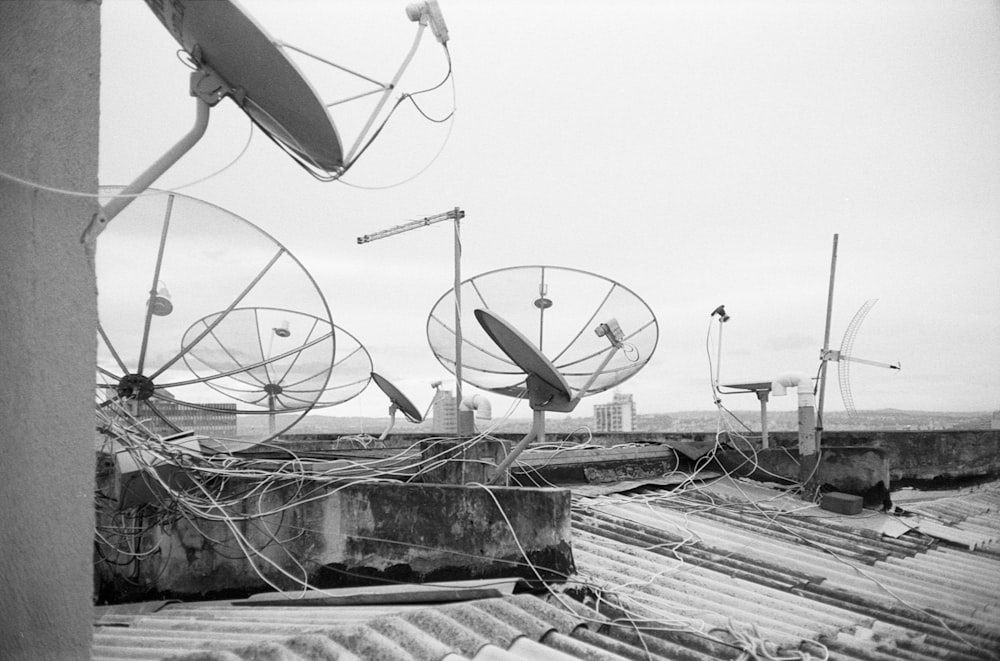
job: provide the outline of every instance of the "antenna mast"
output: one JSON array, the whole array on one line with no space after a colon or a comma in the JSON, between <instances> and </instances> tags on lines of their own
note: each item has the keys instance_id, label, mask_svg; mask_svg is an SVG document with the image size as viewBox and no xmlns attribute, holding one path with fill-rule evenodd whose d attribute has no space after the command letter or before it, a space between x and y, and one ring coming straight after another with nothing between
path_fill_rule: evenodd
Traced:
<instances>
[{"instance_id":1,"label":"antenna mast","mask_svg":"<svg viewBox=\"0 0 1000 661\"><path fill-rule=\"evenodd\" d=\"M456 386L455 406L456 432L461 433L460 415L462 396L462 376L461 372L462 358L461 348L462 342L461 319L461 272L460 268L461 258L460 222L465 216L465 212L458 207L449 211L398 225L387 229L358 237L356 242L360 245L383 238L399 234L447 220L454 220L454 281L455 303L455 364Z\"/></svg>"},{"instance_id":2,"label":"antenna mast","mask_svg":"<svg viewBox=\"0 0 1000 661\"><path fill-rule=\"evenodd\" d=\"M824 401L830 337L837 256L837 248L839 235L835 233L833 239L828 297L824 337L824 342L821 354L820 379L817 407L816 446L820 447L823 422Z\"/></svg>"}]
</instances>

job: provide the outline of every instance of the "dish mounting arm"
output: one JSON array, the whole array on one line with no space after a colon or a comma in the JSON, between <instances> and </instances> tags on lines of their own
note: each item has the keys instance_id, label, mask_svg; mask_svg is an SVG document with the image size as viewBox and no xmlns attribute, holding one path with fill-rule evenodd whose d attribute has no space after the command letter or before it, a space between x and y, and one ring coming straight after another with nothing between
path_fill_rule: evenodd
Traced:
<instances>
[{"instance_id":1,"label":"dish mounting arm","mask_svg":"<svg viewBox=\"0 0 1000 661\"><path fill-rule=\"evenodd\" d=\"M621 332L616 321L612 320L597 328L598 335L606 337L612 345L602 362L595 370L581 389L568 401L561 397L558 390L533 373L528 374L526 382L533 411L533 424L531 430L517 444L497 467L487 484L493 485L506 478L507 471L533 440L544 442L545 434L545 424L544 415L546 410L569 412L573 411L579 402L587 393L595 381L623 345ZM551 405L536 402L541 397L545 397Z\"/></svg>"},{"instance_id":2,"label":"dish mounting arm","mask_svg":"<svg viewBox=\"0 0 1000 661\"><path fill-rule=\"evenodd\" d=\"M101 231L140 194L150 186L192 148L203 137L208 125L210 108L231 92L219 76L206 66L201 65L199 69L191 73L190 82L190 90L196 101L196 116L194 125L189 132L102 208L103 217L97 232Z\"/></svg>"},{"instance_id":3,"label":"dish mounting arm","mask_svg":"<svg viewBox=\"0 0 1000 661\"><path fill-rule=\"evenodd\" d=\"M394 427L395 423L395 418L396 412L400 409L394 402L390 404L389 410L390 422L386 429L383 431L378 440L383 442L387 437L390 432Z\"/></svg>"}]
</instances>

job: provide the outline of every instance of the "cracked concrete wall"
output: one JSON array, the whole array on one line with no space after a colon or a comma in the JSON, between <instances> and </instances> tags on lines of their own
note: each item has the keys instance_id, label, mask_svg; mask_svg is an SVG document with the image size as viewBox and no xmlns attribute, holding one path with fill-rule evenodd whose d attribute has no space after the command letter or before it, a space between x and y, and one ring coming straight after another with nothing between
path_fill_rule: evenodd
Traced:
<instances>
[{"instance_id":1,"label":"cracked concrete wall","mask_svg":"<svg viewBox=\"0 0 1000 661\"><path fill-rule=\"evenodd\" d=\"M134 525L146 530L139 544L143 559L129 562L108 548L104 551L111 563L99 563L100 598L111 603L165 597L188 598L300 589L304 581L316 587L339 587L397 581L420 583L440 581L510 577L537 580L536 569L549 581L573 574L570 492L566 490L405 483L381 481L311 487L298 483L270 489L248 502L226 509L230 522L202 519L193 522L171 517L136 520ZM250 492L251 481L231 479L227 484L225 496ZM254 514L250 520L241 519L242 514Z\"/></svg>"}]
</instances>

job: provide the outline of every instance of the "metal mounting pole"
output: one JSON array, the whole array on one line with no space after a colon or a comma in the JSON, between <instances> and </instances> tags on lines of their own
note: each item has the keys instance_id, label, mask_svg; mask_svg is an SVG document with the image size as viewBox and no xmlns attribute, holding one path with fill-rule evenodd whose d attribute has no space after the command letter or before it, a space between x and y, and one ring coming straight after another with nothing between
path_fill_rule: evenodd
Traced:
<instances>
[{"instance_id":1,"label":"metal mounting pole","mask_svg":"<svg viewBox=\"0 0 1000 661\"><path fill-rule=\"evenodd\" d=\"M462 432L461 417L461 403L463 398L462 387L462 341L461 318L461 265L460 219L460 210L456 206L453 211L454 223L454 281L455 303L455 346L456 360L455 364L456 386L455 414L456 418L456 433L460 436Z\"/></svg>"},{"instance_id":2,"label":"metal mounting pole","mask_svg":"<svg viewBox=\"0 0 1000 661\"><path fill-rule=\"evenodd\" d=\"M451 211L398 225L391 228L370 234L357 237L357 243L362 244L447 220L454 220L454 280L455 302L455 327L456 355L455 364L456 386L455 408L456 432L460 432L460 409L462 397L462 359L461 300L460 286L461 282L461 257L460 222L466 215L458 206Z\"/></svg>"},{"instance_id":3,"label":"metal mounting pole","mask_svg":"<svg viewBox=\"0 0 1000 661\"><path fill-rule=\"evenodd\" d=\"M833 239L828 298L823 346L821 354L820 378L817 408L817 424L815 429L816 447L820 448L823 420L825 390L831 325L837 255L837 248L839 235L835 233Z\"/></svg>"},{"instance_id":4,"label":"metal mounting pole","mask_svg":"<svg viewBox=\"0 0 1000 661\"><path fill-rule=\"evenodd\" d=\"M112 220L134 200L135 196L143 192L196 144L204 134L208 124L210 105L200 98L196 98L196 120L192 129L169 150L150 166L136 179L103 207L103 213L106 219L105 225Z\"/></svg>"},{"instance_id":5,"label":"metal mounting pole","mask_svg":"<svg viewBox=\"0 0 1000 661\"><path fill-rule=\"evenodd\" d=\"M507 472L509 468L532 441L544 442L545 434L545 422L544 411L536 410L533 413L533 424L531 430L517 444L497 467L494 473L487 481L487 485L494 485L498 483L502 480L506 483Z\"/></svg>"},{"instance_id":6,"label":"metal mounting pole","mask_svg":"<svg viewBox=\"0 0 1000 661\"><path fill-rule=\"evenodd\" d=\"M419 24L415 38L410 50L390 83L383 86L383 93L374 110L368 119L364 127L357 137L355 142L344 161L345 165L349 167L357 155L361 143L374 123L377 116L384 106L416 52L425 28L425 24Z\"/></svg>"}]
</instances>

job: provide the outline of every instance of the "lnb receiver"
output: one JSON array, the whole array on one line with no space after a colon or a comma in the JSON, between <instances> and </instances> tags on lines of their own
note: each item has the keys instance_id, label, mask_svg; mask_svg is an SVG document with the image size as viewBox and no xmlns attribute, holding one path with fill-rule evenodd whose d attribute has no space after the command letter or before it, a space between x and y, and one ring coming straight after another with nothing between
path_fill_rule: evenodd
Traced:
<instances>
[{"instance_id":1,"label":"lnb receiver","mask_svg":"<svg viewBox=\"0 0 1000 661\"><path fill-rule=\"evenodd\" d=\"M619 324L616 319L612 318L607 321L598 325L594 330L595 334L599 337L606 337L613 346L619 345L624 338L624 334Z\"/></svg>"}]
</instances>

